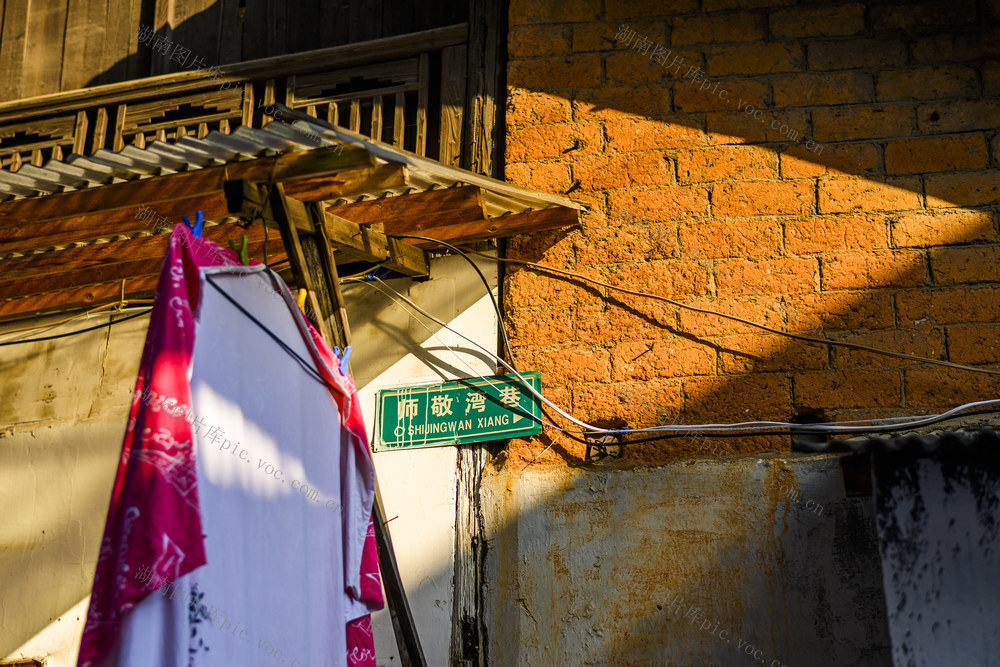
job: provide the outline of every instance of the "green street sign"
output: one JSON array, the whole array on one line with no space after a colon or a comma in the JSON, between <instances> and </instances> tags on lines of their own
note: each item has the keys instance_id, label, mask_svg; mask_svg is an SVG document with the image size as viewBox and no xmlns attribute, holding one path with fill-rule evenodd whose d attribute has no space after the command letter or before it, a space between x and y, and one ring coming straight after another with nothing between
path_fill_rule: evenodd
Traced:
<instances>
[{"instance_id":1,"label":"green street sign","mask_svg":"<svg viewBox=\"0 0 1000 667\"><path fill-rule=\"evenodd\" d=\"M541 431L541 424L530 416L541 418L539 400L524 388L516 377L504 375L428 385L382 390L378 393L376 451L451 445L534 435ZM540 371L529 371L520 373L536 391L540 391Z\"/></svg>"}]
</instances>

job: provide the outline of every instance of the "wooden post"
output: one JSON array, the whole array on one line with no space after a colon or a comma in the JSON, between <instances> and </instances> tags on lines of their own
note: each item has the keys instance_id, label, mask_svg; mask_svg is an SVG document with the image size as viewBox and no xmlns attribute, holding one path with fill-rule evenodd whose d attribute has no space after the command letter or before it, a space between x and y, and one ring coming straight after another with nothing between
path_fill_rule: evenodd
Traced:
<instances>
[{"instance_id":1,"label":"wooden post","mask_svg":"<svg viewBox=\"0 0 1000 667\"><path fill-rule=\"evenodd\" d=\"M302 202L285 196L281 183L273 185L268 203L269 213L278 224L297 284L307 289L309 302L314 309L321 334L328 343L345 347L351 342L346 311L339 285L339 278L324 224L316 207L307 208ZM376 478L373 517L380 569L401 662L404 667L425 667L426 663L398 569L378 484Z\"/></svg>"}]
</instances>

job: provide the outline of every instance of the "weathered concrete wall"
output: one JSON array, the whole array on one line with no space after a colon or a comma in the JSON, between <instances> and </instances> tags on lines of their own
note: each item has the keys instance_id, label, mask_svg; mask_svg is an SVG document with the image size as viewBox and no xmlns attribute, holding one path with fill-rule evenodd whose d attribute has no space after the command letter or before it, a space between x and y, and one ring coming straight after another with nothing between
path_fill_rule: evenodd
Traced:
<instances>
[{"instance_id":1,"label":"weathered concrete wall","mask_svg":"<svg viewBox=\"0 0 1000 667\"><path fill-rule=\"evenodd\" d=\"M547 466L494 470L484 478L482 496L488 539L486 593L490 664L501 665L854 665L891 664L871 497L846 499L837 457L791 458L774 456L676 462L661 467L585 469Z\"/></svg>"},{"instance_id":2,"label":"weathered concrete wall","mask_svg":"<svg viewBox=\"0 0 1000 667\"><path fill-rule=\"evenodd\" d=\"M0 347L0 502L4 509L0 516L0 657L47 658L49 667L69 667L75 663L90 590L148 318L136 319L99 330L48 342ZM97 315L49 333L59 333L108 321L108 315ZM5 325L0 332L12 329L46 324L67 317L63 315Z\"/></svg>"}]
</instances>

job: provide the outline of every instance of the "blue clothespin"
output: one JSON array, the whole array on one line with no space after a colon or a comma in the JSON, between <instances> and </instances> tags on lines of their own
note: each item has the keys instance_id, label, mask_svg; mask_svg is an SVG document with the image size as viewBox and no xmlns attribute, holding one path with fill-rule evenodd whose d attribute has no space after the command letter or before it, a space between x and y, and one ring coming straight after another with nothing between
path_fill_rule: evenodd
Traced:
<instances>
[{"instance_id":1,"label":"blue clothespin","mask_svg":"<svg viewBox=\"0 0 1000 667\"><path fill-rule=\"evenodd\" d=\"M198 238L202 238L204 217L202 210L197 210L195 223L192 227L189 217L185 215L183 217L184 224L189 228L194 236Z\"/></svg>"},{"instance_id":2,"label":"blue clothespin","mask_svg":"<svg viewBox=\"0 0 1000 667\"><path fill-rule=\"evenodd\" d=\"M352 346L347 345L344 350L344 354L341 359L339 367L339 371L342 375L346 375L348 371L348 360L350 355L352 351Z\"/></svg>"},{"instance_id":3,"label":"blue clothespin","mask_svg":"<svg viewBox=\"0 0 1000 667\"><path fill-rule=\"evenodd\" d=\"M333 351L335 355L339 360L340 357L340 350L339 346L334 346Z\"/></svg>"}]
</instances>

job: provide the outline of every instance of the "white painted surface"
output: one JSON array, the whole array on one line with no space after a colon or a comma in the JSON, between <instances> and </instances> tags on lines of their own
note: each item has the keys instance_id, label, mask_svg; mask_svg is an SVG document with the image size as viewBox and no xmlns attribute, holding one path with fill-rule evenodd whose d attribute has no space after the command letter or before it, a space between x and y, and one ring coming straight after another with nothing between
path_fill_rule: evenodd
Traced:
<instances>
[{"instance_id":1,"label":"white painted surface","mask_svg":"<svg viewBox=\"0 0 1000 667\"><path fill-rule=\"evenodd\" d=\"M376 453L374 460L399 567L428 665L448 665L452 622L456 504L457 449L451 446ZM495 374L496 364L459 336L421 317L427 329L409 316L403 308L382 297L370 285L352 285L345 292L356 350L352 359L370 438L375 429L375 399L379 388L438 382L480 374ZM441 320L495 352L498 321L481 281L460 257L443 257L432 262L431 281L394 280L389 284ZM373 617L378 665L399 665L390 617L385 609ZM497 273L495 263L482 261L479 265L495 289ZM374 377L369 369L382 369Z\"/></svg>"}]
</instances>

